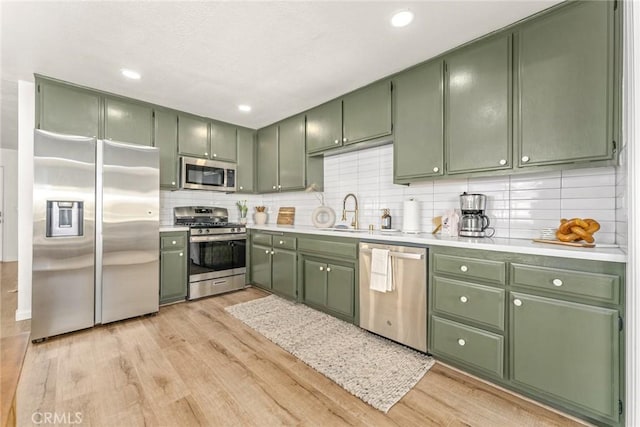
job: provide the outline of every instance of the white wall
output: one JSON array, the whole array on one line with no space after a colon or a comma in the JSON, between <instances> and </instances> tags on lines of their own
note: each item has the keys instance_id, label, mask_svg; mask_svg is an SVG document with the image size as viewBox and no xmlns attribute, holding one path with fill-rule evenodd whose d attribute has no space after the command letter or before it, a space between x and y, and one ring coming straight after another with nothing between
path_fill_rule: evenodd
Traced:
<instances>
[{"instance_id":1,"label":"white wall","mask_svg":"<svg viewBox=\"0 0 640 427\"><path fill-rule=\"evenodd\" d=\"M560 218L589 217L601 222L601 230L596 234L597 242L613 244L616 238L616 170L612 167L570 170L497 177L430 180L409 186L393 185L393 148L391 144L361 151L326 157L324 167L326 204L334 209L340 219L343 197L352 191L358 197L360 212L359 220L361 228L367 228L370 223L379 229L382 208L391 208L392 228L402 228L402 203L411 197L422 202L422 231L432 231L434 217L444 214L447 210L459 208L459 196L463 191L481 193L488 195L487 213L496 229L496 237L529 239L538 237L542 228L557 227ZM232 195L186 190L173 192L163 191L161 197L161 223L172 224L173 206L201 204L228 207L231 221L237 220L238 210L235 206L236 200L247 199L252 213L254 205L266 205L270 212L269 223L275 223L279 207L296 206L296 225L311 225L311 212L320 204L313 194L301 192L256 196Z\"/></svg>"},{"instance_id":2,"label":"white wall","mask_svg":"<svg viewBox=\"0 0 640 427\"><path fill-rule=\"evenodd\" d=\"M18 165L19 169L18 186L18 207L20 214L18 220L18 231L19 235L18 250L18 305L16 313L16 320L23 320L31 317L32 246L33 215L32 211L33 199L33 130L35 126L35 86L32 82L18 81L18 107L19 111L18 120Z\"/></svg>"},{"instance_id":3,"label":"white wall","mask_svg":"<svg viewBox=\"0 0 640 427\"><path fill-rule=\"evenodd\" d=\"M18 258L18 182L18 151L13 149L8 149L0 148L0 164L4 169L4 189L3 194L4 198L3 209L3 216L1 226L3 227L2 234L3 239L2 244L2 258L0 261L16 261Z\"/></svg>"}]
</instances>

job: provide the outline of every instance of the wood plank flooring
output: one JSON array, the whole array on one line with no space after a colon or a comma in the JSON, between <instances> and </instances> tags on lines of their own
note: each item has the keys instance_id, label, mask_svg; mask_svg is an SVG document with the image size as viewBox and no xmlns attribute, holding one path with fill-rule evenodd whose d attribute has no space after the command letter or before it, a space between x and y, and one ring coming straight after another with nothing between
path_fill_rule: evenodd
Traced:
<instances>
[{"instance_id":1,"label":"wood plank flooring","mask_svg":"<svg viewBox=\"0 0 640 427\"><path fill-rule=\"evenodd\" d=\"M387 414L377 411L226 313L223 307L265 296L265 292L254 288L192 302L162 307L159 315L120 322L58 337L37 345L30 344L18 390L18 426L33 425L43 413L50 412L72 416L80 412L83 426L268 426L290 425L319 426L363 425L370 426L552 426L577 425L574 421L438 364Z\"/></svg>"}]
</instances>

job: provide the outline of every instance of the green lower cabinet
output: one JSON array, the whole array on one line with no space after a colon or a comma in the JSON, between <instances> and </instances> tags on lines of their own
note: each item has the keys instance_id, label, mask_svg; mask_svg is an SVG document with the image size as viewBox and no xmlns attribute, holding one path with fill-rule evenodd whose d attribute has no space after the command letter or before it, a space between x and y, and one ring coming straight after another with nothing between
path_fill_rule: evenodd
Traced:
<instances>
[{"instance_id":1,"label":"green lower cabinet","mask_svg":"<svg viewBox=\"0 0 640 427\"><path fill-rule=\"evenodd\" d=\"M510 361L511 381L516 385L538 396L584 414L588 414L602 423L619 423L620 375L620 336L618 314L617 310L512 292L510 296Z\"/></svg>"},{"instance_id":2,"label":"green lower cabinet","mask_svg":"<svg viewBox=\"0 0 640 427\"><path fill-rule=\"evenodd\" d=\"M297 298L297 270L296 266L297 262L297 257L296 252L277 249L273 249L272 254L272 271L271 273L272 289L275 293L286 296L293 299Z\"/></svg>"},{"instance_id":3,"label":"green lower cabinet","mask_svg":"<svg viewBox=\"0 0 640 427\"><path fill-rule=\"evenodd\" d=\"M310 305L349 322L353 322L355 313L355 268L322 261L304 258L302 264L303 271L302 302Z\"/></svg>"},{"instance_id":4,"label":"green lower cabinet","mask_svg":"<svg viewBox=\"0 0 640 427\"><path fill-rule=\"evenodd\" d=\"M160 272L160 305L185 300L187 295L188 275L187 237L185 232L161 233Z\"/></svg>"},{"instance_id":5,"label":"green lower cabinet","mask_svg":"<svg viewBox=\"0 0 640 427\"><path fill-rule=\"evenodd\" d=\"M271 277L271 248L266 246L256 245L252 245L250 258L251 260L251 277L254 285L270 290L272 286Z\"/></svg>"}]
</instances>

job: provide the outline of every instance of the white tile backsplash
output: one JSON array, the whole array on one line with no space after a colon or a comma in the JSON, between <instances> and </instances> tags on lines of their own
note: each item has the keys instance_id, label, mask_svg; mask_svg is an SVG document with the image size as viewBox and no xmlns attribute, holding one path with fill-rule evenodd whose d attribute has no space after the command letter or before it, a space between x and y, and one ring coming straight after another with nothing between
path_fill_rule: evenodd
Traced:
<instances>
[{"instance_id":1,"label":"white tile backsplash","mask_svg":"<svg viewBox=\"0 0 640 427\"><path fill-rule=\"evenodd\" d=\"M367 228L371 223L378 229L383 207L391 210L393 228L402 229L402 207L404 201L413 198L421 202L423 231L432 231L434 217L443 215L448 209L459 209L459 196L463 191L487 194L487 215L496 231L495 237L531 239L539 237L541 228L556 227L562 217L591 217L601 222L602 228L596 236L599 243L613 243L621 237L617 228L625 225L621 211L624 200L619 189L621 178L616 185L616 168L610 167L543 172L510 176L442 179L420 182L407 186L393 184L393 145L386 145L365 150L326 157L324 161L325 189L325 204L335 210L339 222L341 217L343 199L347 193L354 193L358 198L360 213L359 217L360 227ZM275 223L279 207L292 206L296 208L295 224L312 226L311 213L320 203L317 196L312 193L299 192L258 195L224 194L202 191L161 191L161 223L172 224L173 207L183 205L215 205L229 208L231 221L236 221L239 216L235 201L246 200L250 208L249 219L251 224L255 205L268 206L269 223ZM353 202L348 200L348 209L353 209Z\"/></svg>"}]
</instances>

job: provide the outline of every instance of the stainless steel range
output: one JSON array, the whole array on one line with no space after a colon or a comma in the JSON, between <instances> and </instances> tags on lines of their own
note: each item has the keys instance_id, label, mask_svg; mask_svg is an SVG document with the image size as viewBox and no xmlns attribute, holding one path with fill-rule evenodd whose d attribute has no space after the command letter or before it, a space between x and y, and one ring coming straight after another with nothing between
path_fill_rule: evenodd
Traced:
<instances>
[{"instance_id":1,"label":"stainless steel range","mask_svg":"<svg viewBox=\"0 0 640 427\"><path fill-rule=\"evenodd\" d=\"M189 282L187 299L191 300L203 297L244 288L246 284L245 276L246 270L246 229L243 224L228 223L228 212L226 208L194 206L174 207L174 224L190 227L189 252L190 261L189 270Z\"/></svg>"}]
</instances>

